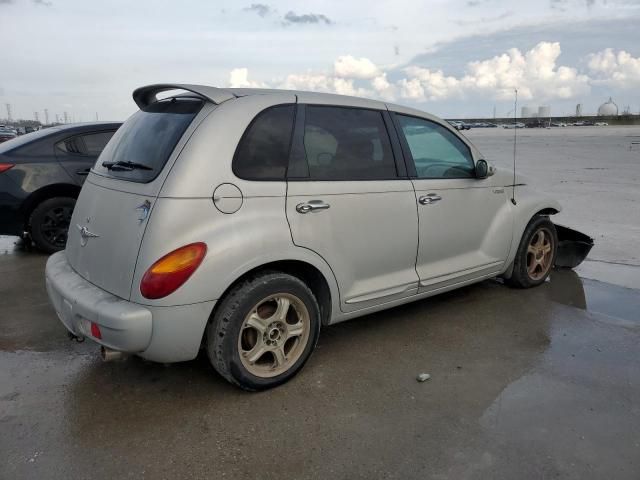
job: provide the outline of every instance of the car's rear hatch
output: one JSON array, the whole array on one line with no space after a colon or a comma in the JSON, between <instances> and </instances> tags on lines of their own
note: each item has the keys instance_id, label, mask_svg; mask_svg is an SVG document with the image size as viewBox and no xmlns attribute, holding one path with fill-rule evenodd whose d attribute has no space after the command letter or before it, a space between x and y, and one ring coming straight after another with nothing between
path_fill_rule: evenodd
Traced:
<instances>
[{"instance_id":1,"label":"car's rear hatch","mask_svg":"<svg viewBox=\"0 0 640 480\"><path fill-rule=\"evenodd\" d=\"M215 107L195 97L180 97L152 103L143 107L125 122L104 149L83 187L72 217L66 250L68 261L76 272L93 284L121 298L129 299L139 250L147 223L151 216L154 202L167 175L184 145L202 119Z\"/></svg>"}]
</instances>

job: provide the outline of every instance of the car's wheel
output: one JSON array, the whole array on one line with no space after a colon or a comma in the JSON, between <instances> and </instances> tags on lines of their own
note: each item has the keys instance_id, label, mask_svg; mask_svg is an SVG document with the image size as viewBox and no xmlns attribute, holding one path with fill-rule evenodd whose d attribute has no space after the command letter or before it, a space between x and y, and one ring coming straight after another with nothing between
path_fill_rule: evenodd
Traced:
<instances>
[{"instance_id":1,"label":"car's wheel","mask_svg":"<svg viewBox=\"0 0 640 480\"><path fill-rule=\"evenodd\" d=\"M548 217L542 216L536 216L530 222L524 232L514 260L514 266L512 276L506 281L509 285L520 288L527 288L539 285L544 282L549 275L554 264L557 251L558 239L555 227Z\"/></svg>"},{"instance_id":2,"label":"car's wheel","mask_svg":"<svg viewBox=\"0 0 640 480\"><path fill-rule=\"evenodd\" d=\"M224 378L244 389L253 391L271 388L286 382L300 370L311 354L318 339L320 328L320 313L317 301L311 290L298 278L279 272L269 272L248 279L235 286L221 301L207 329L207 352L213 366Z\"/></svg>"},{"instance_id":3,"label":"car's wheel","mask_svg":"<svg viewBox=\"0 0 640 480\"><path fill-rule=\"evenodd\" d=\"M55 197L46 200L39 204L33 211L30 217L29 223L30 227L30 233L34 243L37 248L47 253L53 253L64 249L66 244L68 231L72 214L76 201L74 198L66 197Z\"/></svg>"}]
</instances>

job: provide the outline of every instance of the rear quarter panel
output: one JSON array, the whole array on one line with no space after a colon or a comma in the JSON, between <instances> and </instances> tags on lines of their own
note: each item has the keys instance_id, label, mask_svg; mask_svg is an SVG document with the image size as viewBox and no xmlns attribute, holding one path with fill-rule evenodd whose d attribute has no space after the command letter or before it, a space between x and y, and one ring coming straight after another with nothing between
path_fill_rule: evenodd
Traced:
<instances>
[{"instance_id":1,"label":"rear quarter panel","mask_svg":"<svg viewBox=\"0 0 640 480\"><path fill-rule=\"evenodd\" d=\"M244 274L267 263L284 260L300 260L315 266L325 277L330 287L333 299L337 300L338 292L331 269L321 258L309 250L294 246L284 212L284 197L246 198L239 211L230 215L221 213L215 208L212 199L189 199L159 198L152 211L144 237L134 277L131 300L144 305L168 306L189 304L219 299L228 287ZM141 294L139 286L145 271L159 258L177 248L193 242L204 242L208 245L205 259L189 280L176 291L164 298L156 300L145 299Z\"/></svg>"}]
</instances>

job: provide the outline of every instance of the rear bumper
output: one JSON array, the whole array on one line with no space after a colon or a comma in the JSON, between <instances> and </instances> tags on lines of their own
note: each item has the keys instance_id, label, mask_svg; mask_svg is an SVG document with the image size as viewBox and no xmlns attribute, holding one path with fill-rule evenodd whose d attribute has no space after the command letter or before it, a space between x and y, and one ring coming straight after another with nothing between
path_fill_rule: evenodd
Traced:
<instances>
[{"instance_id":1,"label":"rear bumper","mask_svg":"<svg viewBox=\"0 0 640 480\"><path fill-rule=\"evenodd\" d=\"M197 356L206 325L215 302L205 302L197 304L169 307L156 307L140 305L115 296L95 286L76 273L68 263L65 252L61 251L53 255L48 259L46 267L46 286L49 297L61 321L70 332L79 337L85 337L114 350L135 354L150 360L168 363L193 359ZM101 333L100 340L91 334L91 323L97 324Z\"/></svg>"}]
</instances>

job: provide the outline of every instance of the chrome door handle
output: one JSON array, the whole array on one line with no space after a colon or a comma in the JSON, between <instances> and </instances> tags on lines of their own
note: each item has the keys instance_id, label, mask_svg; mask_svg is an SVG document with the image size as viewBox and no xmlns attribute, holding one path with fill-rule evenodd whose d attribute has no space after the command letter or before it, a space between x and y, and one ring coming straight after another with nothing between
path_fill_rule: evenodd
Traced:
<instances>
[{"instance_id":1,"label":"chrome door handle","mask_svg":"<svg viewBox=\"0 0 640 480\"><path fill-rule=\"evenodd\" d=\"M310 200L309 202L296 205L296 211L299 213L304 214L318 210L325 210L330 208L330 205L326 203L321 200Z\"/></svg>"},{"instance_id":2,"label":"chrome door handle","mask_svg":"<svg viewBox=\"0 0 640 480\"><path fill-rule=\"evenodd\" d=\"M419 203L423 205L428 205L436 202L442 200L442 197L434 193L429 193L428 195L422 196L418 198Z\"/></svg>"}]
</instances>

